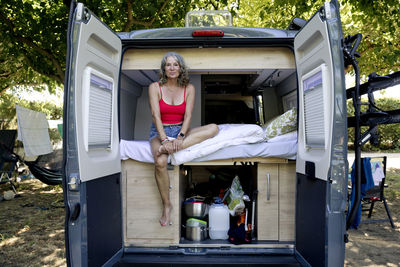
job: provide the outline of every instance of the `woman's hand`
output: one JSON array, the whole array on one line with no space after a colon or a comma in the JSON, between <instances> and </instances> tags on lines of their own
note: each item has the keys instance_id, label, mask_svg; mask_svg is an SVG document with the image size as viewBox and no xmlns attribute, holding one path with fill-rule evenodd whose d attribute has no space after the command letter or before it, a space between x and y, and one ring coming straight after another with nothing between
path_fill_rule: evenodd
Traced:
<instances>
[{"instance_id":1,"label":"woman's hand","mask_svg":"<svg viewBox=\"0 0 400 267\"><path fill-rule=\"evenodd\" d=\"M171 154L175 152L174 149L173 142L171 141L167 141L163 144L161 145L164 147L168 154Z\"/></svg>"},{"instance_id":2,"label":"woman's hand","mask_svg":"<svg viewBox=\"0 0 400 267\"><path fill-rule=\"evenodd\" d=\"M177 139L179 138L175 139L172 141L173 145L174 152L176 152L182 149L183 140L181 139Z\"/></svg>"}]
</instances>

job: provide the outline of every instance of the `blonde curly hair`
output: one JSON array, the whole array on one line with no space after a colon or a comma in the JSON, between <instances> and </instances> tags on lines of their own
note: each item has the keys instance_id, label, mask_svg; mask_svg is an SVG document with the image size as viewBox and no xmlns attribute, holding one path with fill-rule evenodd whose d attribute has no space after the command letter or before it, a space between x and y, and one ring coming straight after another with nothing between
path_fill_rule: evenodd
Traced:
<instances>
[{"instance_id":1,"label":"blonde curly hair","mask_svg":"<svg viewBox=\"0 0 400 267\"><path fill-rule=\"evenodd\" d=\"M161 62L160 73L160 81L159 81L161 85L165 84L167 81L167 77L165 71L166 61L168 57L173 57L178 63L180 67L180 73L178 78L178 82L179 86L184 87L188 85L189 83L188 67L187 67L182 56L175 52L169 52L164 55L164 56Z\"/></svg>"}]
</instances>

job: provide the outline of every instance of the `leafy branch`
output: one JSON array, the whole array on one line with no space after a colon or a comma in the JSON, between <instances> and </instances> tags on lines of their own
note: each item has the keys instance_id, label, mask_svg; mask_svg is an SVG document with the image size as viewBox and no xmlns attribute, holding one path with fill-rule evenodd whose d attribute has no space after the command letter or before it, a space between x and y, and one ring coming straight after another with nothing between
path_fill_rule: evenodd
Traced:
<instances>
[{"instance_id":1,"label":"leafy branch","mask_svg":"<svg viewBox=\"0 0 400 267\"><path fill-rule=\"evenodd\" d=\"M43 56L50 61L51 61L52 65L56 70L56 75L51 75L51 78L55 80L60 83L63 83L64 79L64 71L61 65L58 60L54 56L51 51L44 49L35 43L32 39L16 33L16 29L17 29L12 21L3 15L3 14L0 10L0 20L8 27L9 31L14 39L27 46L38 53ZM49 76L49 74L42 71L42 69L35 66L29 58L27 50L24 54L25 59L26 59L30 66L38 72L44 75Z\"/></svg>"},{"instance_id":2,"label":"leafy branch","mask_svg":"<svg viewBox=\"0 0 400 267\"><path fill-rule=\"evenodd\" d=\"M135 24L140 25L147 27L148 27L152 26L157 17L158 17L169 2L169 0L165 0L163 3L154 15L151 20L145 21L140 20L134 17L133 16L133 12L132 3L131 1L127 1L127 9L126 7L127 13L127 21L124 27L124 32L127 32L131 30L133 25Z\"/></svg>"}]
</instances>

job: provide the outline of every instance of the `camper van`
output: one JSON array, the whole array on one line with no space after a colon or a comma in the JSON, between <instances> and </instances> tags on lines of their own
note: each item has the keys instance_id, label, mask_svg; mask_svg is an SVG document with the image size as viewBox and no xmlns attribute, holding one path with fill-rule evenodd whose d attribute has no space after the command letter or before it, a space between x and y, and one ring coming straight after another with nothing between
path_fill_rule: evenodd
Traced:
<instances>
[{"instance_id":1,"label":"camper van","mask_svg":"<svg viewBox=\"0 0 400 267\"><path fill-rule=\"evenodd\" d=\"M65 88L64 121L64 171L63 184L66 207L65 233L67 266L143 266L220 265L251 266L255 265L308 266L343 266L345 256L347 180L347 123L342 34L338 3L334 0L323 5L310 20L301 24L294 21L289 30L224 26L193 26L115 33L81 3L71 3ZM170 181L170 196L173 206L170 225L162 227L158 221L162 206L154 175L154 165L149 158L148 134L152 120L148 98L148 86L159 79L160 62L164 54L170 51L178 52L184 58L189 68L190 83L196 88L196 100L191 127L214 123L221 129L215 138L233 128L241 129L236 137L221 138L225 141L244 141L230 143L208 140L210 152L191 155L181 150L171 157L168 169ZM188 217L183 207L185 202L203 189L219 193L216 179L228 179L228 185L236 175L240 178L241 185L247 198L243 201L248 211L245 221L247 238L245 242L233 242L230 238L212 239L208 232L197 241L187 234ZM274 123L279 133L274 136L264 137L270 124ZM229 215L231 228L238 224L240 216ZM294 123L295 127L289 133L279 131L285 127L285 123ZM263 137L257 141L245 141L253 138L254 134ZM200 220L211 224L208 215ZM206 224L205 231L212 231L210 225Z\"/></svg>"}]
</instances>

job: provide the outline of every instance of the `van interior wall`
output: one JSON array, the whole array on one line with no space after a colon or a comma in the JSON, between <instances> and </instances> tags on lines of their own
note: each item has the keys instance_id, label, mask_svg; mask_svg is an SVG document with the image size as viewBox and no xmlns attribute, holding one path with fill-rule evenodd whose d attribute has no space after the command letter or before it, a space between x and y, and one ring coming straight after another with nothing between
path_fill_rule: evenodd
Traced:
<instances>
[{"instance_id":1,"label":"van interior wall","mask_svg":"<svg viewBox=\"0 0 400 267\"><path fill-rule=\"evenodd\" d=\"M134 138L135 117L136 112L137 108L138 99L141 97L143 90L141 86L127 76L122 73L120 81L119 112L120 113L119 117L120 123L119 122L120 130L120 138L126 140L133 140Z\"/></svg>"},{"instance_id":2,"label":"van interior wall","mask_svg":"<svg viewBox=\"0 0 400 267\"><path fill-rule=\"evenodd\" d=\"M292 93L297 91L297 82L296 73L293 73L277 85L274 87L264 89L263 94L263 101L265 121L267 122L270 120L283 113L288 109L284 107L283 101L284 102L283 98L288 95ZM297 94L295 103L297 103Z\"/></svg>"},{"instance_id":3,"label":"van interior wall","mask_svg":"<svg viewBox=\"0 0 400 267\"><path fill-rule=\"evenodd\" d=\"M279 83L277 87L277 91L280 97L281 97L290 93L296 90L297 90L298 85L297 84L297 76L295 71L293 74L292 74L281 82L282 83Z\"/></svg>"},{"instance_id":4,"label":"van interior wall","mask_svg":"<svg viewBox=\"0 0 400 267\"><path fill-rule=\"evenodd\" d=\"M263 90L263 96L264 114L265 122L267 122L272 119L281 114L281 99L278 95L275 87L271 87Z\"/></svg>"},{"instance_id":5,"label":"van interior wall","mask_svg":"<svg viewBox=\"0 0 400 267\"><path fill-rule=\"evenodd\" d=\"M282 101L280 103L283 105L286 104L286 107L282 106L282 113L293 107L297 107L298 103L297 96L298 86L297 79L297 75L295 71L294 73L289 76L280 83L278 84L277 88L277 92L279 96Z\"/></svg>"}]
</instances>

